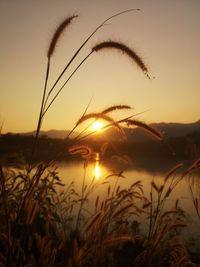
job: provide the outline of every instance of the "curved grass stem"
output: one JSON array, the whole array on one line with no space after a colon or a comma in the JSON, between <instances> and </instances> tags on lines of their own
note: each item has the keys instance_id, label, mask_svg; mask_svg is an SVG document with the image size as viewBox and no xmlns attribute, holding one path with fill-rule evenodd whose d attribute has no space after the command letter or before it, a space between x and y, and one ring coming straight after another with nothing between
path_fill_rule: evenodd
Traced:
<instances>
[{"instance_id":1,"label":"curved grass stem","mask_svg":"<svg viewBox=\"0 0 200 267\"><path fill-rule=\"evenodd\" d=\"M44 110L45 96L46 98L47 85L49 76L50 66L50 58L48 58L46 72L45 83L43 93L41 105L38 121L37 126L34 142L33 148L32 150L31 159L33 158L35 153L38 139L39 133L41 128L43 115Z\"/></svg>"},{"instance_id":2,"label":"curved grass stem","mask_svg":"<svg viewBox=\"0 0 200 267\"><path fill-rule=\"evenodd\" d=\"M44 116L54 102L65 86L77 71L81 66L93 52L92 50L80 63L71 74L61 87L50 102L48 106L46 108L47 100L45 103L43 112L42 117L44 117Z\"/></svg>"},{"instance_id":3,"label":"curved grass stem","mask_svg":"<svg viewBox=\"0 0 200 267\"><path fill-rule=\"evenodd\" d=\"M138 11L141 9L129 9L115 14L105 20L96 28L95 29L86 39L78 49L67 64L58 77L49 91L46 98L45 102L44 107L46 107L47 103L48 100L53 91L57 84L68 68L71 64L82 49L88 42L97 31L104 26L108 24L105 23L109 21L113 18L123 14L126 13L134 11ZM48 110L51 105L51 102L46 109L46 111ZM55 97L56 98L60 92L60 89L59 91ZM52 101L54 102L55 99Z\"/></svg>"}]
</instances>

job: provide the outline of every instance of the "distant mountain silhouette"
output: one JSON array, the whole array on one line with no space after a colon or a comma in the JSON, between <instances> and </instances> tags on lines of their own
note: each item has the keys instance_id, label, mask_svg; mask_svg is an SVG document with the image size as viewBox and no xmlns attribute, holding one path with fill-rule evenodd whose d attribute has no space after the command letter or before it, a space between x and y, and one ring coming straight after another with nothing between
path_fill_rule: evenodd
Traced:
<instances>
[{"instance_id":1,"label":"distant mountain silhouette","mask_svg":"<svg viewBox=\"0 0 200 267\"><path fill-rule=\"evenodd\" d=\"M178 137L185 136L191 133L198 132L200 132L200 120L197 121L197 122L185 124L177 123L163 123L155 124L155 127L159 130L163 132L166 137ZM153 124L152 126L154 126Z\"/></svg>"},{"instance_id":2,"label":"distant mountain silhouette","mask_svg":"<svg viewBox=\"0 0 200 267\"><path fill-rule=\"evenodd\" d=\"M153 123L148 125L150 126L162 133L164 138L169 138L182 137L195 133L200 133L200 119L198 122L185 124L181 123ZM155 139L155 137L151 134L145 130L139 127L134 127L136 128L124 128L127 138L128 141L139 142ZM116 129L112 128L110 128L110 129L106 131L106 135L109 140L115 140L115 141L120 138L119 134ZM100 136L97 138L101 138Z\"/></svg>"},{"instance_id":3,"label":"distant mountain silhouette","mask_svg":"<svg viewBox=\"0 0 200 267\"><path fill-rule=\"evenodd\" d=\"M108 142L105 158L110 159L114 153L119 152L123 155L127 155L135 161L140 161L163 159L172 161L189 160L199 157L200 153L200 121L188 124L174 123L157 123L151 124L152 127L164 133L164 140L156 140L153 136L142 129L137 127L133 128L124 128L127 139L126 141L121 138L117 128L113 127L101 133L97 133L82 141L83 143L90 146L95 151L99 151L104 143ZM19 162L20 159L29 161L34 140L35 131L31 132L18 134L11 133L3 134L0 137L0 160L6 164L10 164L10 162ZM68 152L68 147L72 144L70 140L65 140L69 131L59 130L50 130L48 131L41 131L38 141L38 151L36 160L51 160L56 158L58 160L69 160L73 158ZM77 136L79 132L74 132L75 136Z\"/></svg>"},{"instance_id":4,"label":"distant mountain silhouette","mask_svg":"<svg viewBox=\"0 0 200 267\"><path fill-rule=\"evenodd\" d=\"M65 139L69 133L71 131L64 130L60 130L50 129L52 130L44 131L40 131L40 136L46 136L50 138L63 139ZM21 133L21 135L30 135L35 136L35 133L37 132L33 131L31 132ZM78 133L73 133L72 136L73 136Z\"/></svg>"},{"instance_id":5,"label":"distant mountain silhouette","mask_svg":"<svg viewBox=\"0 0 200 267\"><path fill-rule=\"evenodd\" d=\"M199 121L192 123L153 123L148 125L150 126L161 132L163 134L164 138L170 138L187 136L187 135L198 132L199 134L200 132L200 119ZM126 130L128 139L133 139L136 141L145 141L145 140L154 138L153 136L146 131L138 127L135 128L130 130L129 128Z\"/></svg>"},{"instance_id":6,"label":"distant mountain silhouette","mask_svg":"<svg viewBox=\"0 0 200 267\"><path fill-rule=\"evenodd\" d=\"M152 127L156 129L161 132L164 136L165 138L178 137L182 137L196 132L200 132L200 120L196 121L198 122L190 123L156 123L148 124ZM126 132L127 138L130 141L140 142L154 138L149 133L142 129L138 127L134 128L124 128L125 132ZM50 138L63 139L68 135L69 131L63 130L57 130L51 129L53 130L43 131L40 132L40 136L46 136ZM120 139L119 138L119 134L116 129L112 128L110 128L104 132L104 136L106 134L107 138L114 140ZM35 135L35 131L32 132L22 133L22 135ZM98 139L101 139L101 135L98 134ZM73 136L78 134L76 132L71 135Z\"/></svg>"}]
</instances>

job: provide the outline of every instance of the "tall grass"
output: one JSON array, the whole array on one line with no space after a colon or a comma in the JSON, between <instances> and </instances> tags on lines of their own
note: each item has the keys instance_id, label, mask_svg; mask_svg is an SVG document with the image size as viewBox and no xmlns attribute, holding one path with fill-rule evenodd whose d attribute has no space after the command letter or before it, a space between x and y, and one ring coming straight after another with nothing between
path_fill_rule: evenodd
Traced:
<instances>
[{"instance_id":1,"label":"tall grass","mask_svg":"<svg viewBox=\"0 0 200 267\"><path fill-rule=\"evenodd\" d=\"M167 210L165 204L169 196L183 179L194 170L200 168L198 159L183 174L178 176L177 172L183 165L178 163L163 179L162 184L158 185L156 181L151 182L149 195L144 194L142 180L134 181L128 188L121 188L121 180L125 179L123 172L111 173L98 182L93 176L89 183L86 178L88 165L93 158L95 151L87 145L78 143L94 133L86 133L89 125L73 140L75 144L68 149L72 155L81 155L84 159L84 171L80 190L77 189L75 183L71 182L68 186L63 184L54 161L28 164L17 170L0 166L0 266L43 266L94 267L111 266L115 267L128 266L153 266L198 266L192 263L190 256L181 238L181 229L187 227L187 222L178 201L174 203L174 208ZM34 143L31 156L33 160L37 150L37 143L43 120L47 112L67 83L87 59L91 55L102 50L116 49L129 57L149 79L148 69L142 59L134 50L119 42L111 41L102 42L93 47L88 55L84 58L70 75L61 87L57 86L58 82L81 50L98 30L104 26L107 22L115 17L136 9L132 9L115 14L104 21L92 32L75 53L57 78L53 86L49 88L48 83L50 72L51 60L63 32L77 16L73 15L64 20L58 27L51 40L47 54L47 64L44 87ZM70 134L83 123L91 119L96 120L101 118L107 123L104 128L113 127L118 131L121 137L125 138L124 126L133 127L140 127L159 139L163 138L161 133L143 122L133 119L134 115L116 121L110 114L119 110L130 110L130 105L114 105L100 112L87 113L88 106ZM195 209L199 217L199 201L195 195L191 183L190 188ZM109 140L100 147L99 153L105 154ZM140 232L140 227L145 220L148 226L144 232ZM99 187L103 187L106 192L104 196L98 193ZM124 155L116 155L124 159ZM114 183L110 182L114 178ZM95 201L91 200L95 197Z\"/></svg>"}]
</instances>

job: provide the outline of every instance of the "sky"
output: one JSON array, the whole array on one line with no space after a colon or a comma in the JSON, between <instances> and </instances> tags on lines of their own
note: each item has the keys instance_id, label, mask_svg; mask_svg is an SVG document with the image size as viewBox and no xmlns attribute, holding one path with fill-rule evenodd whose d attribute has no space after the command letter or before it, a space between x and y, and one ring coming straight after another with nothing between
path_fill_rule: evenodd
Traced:
<instances>
[{"instance_id":1,"label":"sky","mask_svg":"<svg viewBox=\"0 0 200 267\"><path fill-rule=\"evenodd\" d=\"M49 86L53 84L57 77L74 53L91 32L103 21L114 14L127 9L138 8L142 10L130 12L114 18L97 32L84 48L71 66L60 84L64 82L80 61L90 52L92 47L101 41L112 40L122 42L133 49L144 61L148 67L151 80L127 57L115 51L110 50L95 53L85 62L68 83L47 113L43 121L42 130L57 129L71 129L81 116L89 102L92 99L88 112L99 112L109 106L118 104L130 105L133 109L128 112L117 112L113 115L116 119L126 117L127 115L138 114L136 118L148 123L157 122L176 122L187 123L194 122L200 119L200 107L199 103L200 95L200 52L199 48L200 42L200 0L194 0L102 0L0 0L0 126L3 125L3 132L24 132L31 131L36 128L44 85L48 47L54 32L61 21L70 15L78 14L60 38L51 62L51 68L49 80Z\"/></svg>"}]
</instances>

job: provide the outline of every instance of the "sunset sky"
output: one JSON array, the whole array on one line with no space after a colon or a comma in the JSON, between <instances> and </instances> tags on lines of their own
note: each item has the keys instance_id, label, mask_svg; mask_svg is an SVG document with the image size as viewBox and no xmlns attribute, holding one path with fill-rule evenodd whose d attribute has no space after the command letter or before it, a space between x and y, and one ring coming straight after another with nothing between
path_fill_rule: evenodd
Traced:
<instances>
[{"instance_id":1,"label":"sunset sky","mask_svg":"<svg viewBox=\"0 0 200 267\"><path fill-rule=\"evenodd\" d=\"M92 97L92 101L88 112L97 112L111 105L118 104L131 105L134 109L128 112L116 112L117 119L125 116L146 111L136 118L148 123L155 122L194 122L200 119L200 48L200 0L100 0L0 0L0 127L3 123L3 132L22 132L31 131L36 128L43 88L46 68L48 46L55 29L64 18L77 13L79 18L74 19L60 39L53 56L50 77L50 85L54 82L60 72L81 44L96 27L107 18L116 13L131 8L140 8L142 11L133 11L112 19L106 26L100 29L81 52L64 77L63 83L77 65L89 52L91 48L99 42L107 40L113 40L125 43L132 48L141 56L148 67L150 76L156 78L148 80L142 71L125 56L115 51L108 50L93 54L78 71L64 89L52 107L46 115L42 128L43 130L54 129L71 129L84 111Z\"/></svg>"}]
</instances>

